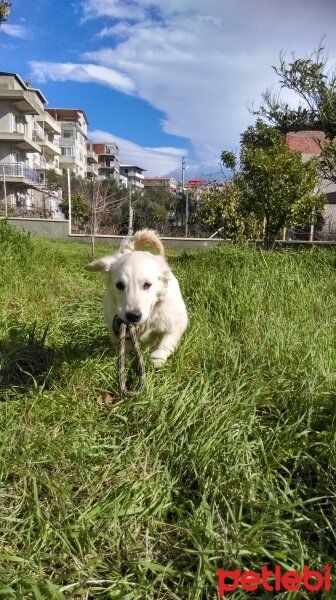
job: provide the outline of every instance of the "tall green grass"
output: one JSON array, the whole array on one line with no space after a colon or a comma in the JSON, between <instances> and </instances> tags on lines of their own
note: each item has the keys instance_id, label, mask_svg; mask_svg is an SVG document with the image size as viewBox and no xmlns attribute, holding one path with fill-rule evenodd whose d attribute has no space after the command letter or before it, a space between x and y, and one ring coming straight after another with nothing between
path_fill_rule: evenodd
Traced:
<instances>
[{"instance_id":1,"label":"tall green grass","mask_svg":"<svg viewBox=\"0 0 336 600\"><path fill-rule=\"evenodd\" d=\"M335 559L335 529L336 251L319 249L266 253L241 247L225 246L209 251L170 253L169 262L179 279L189 312L190 325L178 350L163 369L155 372L147 359L147 389L137 400L119 396L117 381L117 362L106 334L101 302L103 277L86 273L82 268L90 259L87 246L35 239L2 225L0 232L0 339L1 365L0 380L1 472L0 495L0 597L20 599L54 599L197 600L217 598L216 568L259 570L263 564L301 571L304 563L318 570ZM270 598L336 598L335 583L329 595L281 592L273 596L261 591L247 593L240 589L226 595L232 600Z\"/></svg>"}]
</instances>

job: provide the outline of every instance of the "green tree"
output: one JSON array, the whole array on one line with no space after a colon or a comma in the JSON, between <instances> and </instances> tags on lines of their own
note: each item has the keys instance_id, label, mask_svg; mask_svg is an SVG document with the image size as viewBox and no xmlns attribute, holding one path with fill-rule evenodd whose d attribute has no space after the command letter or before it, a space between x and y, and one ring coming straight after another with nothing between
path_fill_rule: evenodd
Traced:
<instances>
[{"instance_id":1,"label":"green tree","mask_svg":"<svg viewBox=\"0 0 336 600\"><path fill-rule=\"evenodd\" d=\"M6 21L9 14L10 14L10 10L12 5L11 3L5 0L0 0L0 25Z\"/></svg>"},{"instance_id":2,"label":"green tree","mask_svg":"<svg viewBox=\"0 0 336 600\"><path fill-rule=\"evenodd\" d=\"M55 191L61 189L63 194L67 189L66 185L66 179L65 175L61 175L57 173L54 169L49 169L51 170L46 171L45 178L47 190L51 190Z\"/></svg>"},{"instance_id":3,"label":"green tree","mask_svg":"<svg viewBox=\"0 0 336 600\"><path fill-rule=\"evenodd\" d=\"M291 151L286 144L283 134L277 129L264 123L260 118L255 125L248 128L241 136L240 167L240 172L235 178L235 182L241 192L239 210L242 217L256 223L263 224L263 233L265 248L273 247L276 237L284 227L293 226L305 227L310 225L312 220L316 221L320 216L323 208L324 196L316 193L317 185L319 181L319 161L315 158L303 162L300 153ZM222 162L227 167L225 153L222 153Z\"/></svg>"},{"instance_id":4,"label":"green tree","mask_svg":"<svg viewBox=\"0 0 336 600\"><path fill-rule=\"evenodd\" d=\"M222 237L226 237L238 241L243 238L252 237L255 233L252 220L242 213L241 208L241 191L238 185L238 179L236 176L233 180L225 182L223 186L212 184L204 190L199 200L194 220L197 222L205 223L213 226L215 230L222 230ZM234 168L235 163L232 153L230 156L231 168Z\"/></svg>"},{"instance_id":5,"label":"green tree","mask_svg":"<svg viewBox=\"0 0 336 600\"><path fill-rule=\"evenodd\" d=\"M262 95L262 102L258 110L252 110L253 113L266 119L284 133L303 130L323 131L325 137L322 140L316 136L316 141L321 150L320 163L321 172L326 179L336 182L336 68L328 66L328 58L321 44L310 56L303 58L295 58L294 54L291 61L287 61L284 53L280 54L279 67L272 67L279 78L280 88L289 90L294 93L298 102L294 108L288 102L281 99L281 92L274 92L268 88Z\"/></svg>"},{"instance_id":6,"label":"green tree","mask_svg":"<svg viewBox=\"0 0 336 600\"><path fill-rule=\"evenodd\" d=\"M176 206L176 196L172 194L168 190L162 189L157 189L153 188L147 190L143 193L134 193L132 196L132 203L134 211L134 220L133 225L135 230L141 229L147 227L157 229L161 232L163 232L165 227L169 222L169 214Z\"/></svg>"},{"instance_id":7,"label":"green tree","mask_svg":"<svg viewBox=\"0 0 336 600\"><path fill-rule=\"evenodd\" d=\"M71 204L72 218L76 224L81 226L89 223L91 218L91 207L87 197L77 194L71 195ZM61 210L67 219L69 218L69 201L67 196L62 199L59 206Z\"/></svg>"}]
</instances>

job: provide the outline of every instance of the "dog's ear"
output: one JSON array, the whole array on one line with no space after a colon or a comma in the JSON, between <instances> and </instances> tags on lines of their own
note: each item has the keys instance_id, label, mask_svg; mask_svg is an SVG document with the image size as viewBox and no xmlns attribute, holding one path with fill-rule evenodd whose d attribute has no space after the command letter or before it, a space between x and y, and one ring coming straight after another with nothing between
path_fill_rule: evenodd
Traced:
<instances>
[{"instance_id":1,"label":"dog's ear","mask_svg":"<svg viewBox=\"0 0 336 600\"><path fill-rule=\"evenodd\" d=\"M170 278L170 274L171 272L169 267L165 259L166 258L164 258L160 256L156 256L155 258L157 262L158 262L160 266L159 279L162 283L164 289L168 286L168 282Z\"/></svg>"},{"instance_id":2,"label":"dog's ear","mask_svg":"<svg viewBox=\"0 0 336 600\"><path fill-rule=\"evenodd\" d=\"M113 255L106 255L86 265L85 268L88 271L101 271L105 272L109 271L111 267L116 260L116 257Z\"/></svg>"},{"instance_id":3,"label":"dog's ear","mask_svg":"<svg viewBox=\"0 0 336 600\"><path fill-rule=\"evenodd\" d=\"M166 288L168 285L169 280L170 276L170 271L168 268L160 273L159 278L162 283L164 288Z\"/></svg>"}]
</instances>

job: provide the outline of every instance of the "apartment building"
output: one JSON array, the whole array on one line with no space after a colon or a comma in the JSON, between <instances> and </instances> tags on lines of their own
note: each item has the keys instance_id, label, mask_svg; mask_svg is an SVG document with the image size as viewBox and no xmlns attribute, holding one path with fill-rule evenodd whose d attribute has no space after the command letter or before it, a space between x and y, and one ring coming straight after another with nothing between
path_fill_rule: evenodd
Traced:
<instances>
[{"instance_id":1,"label":"apartment building","mask_svg":"<svg viewBox=\"0 0 336 600\"><path fill-rule=\"evenodd\" d=\"M126 177L128 182L128 187L131 186L135 190L140 191L144 191L144 177L143 172L146 170L136 165L120 165L120 175Z\"/></svg>"},{"instance_id":2,"label":"apartment building","mask_svg":"<svg viewBox=\"0 0 336 600\"><path fill-rule=\"evenodd\" d=\"M88 179L96 179L99 175L99 168L98 164L99 162L99 158L98 154L94 151L92 147L92 143L87 143L87 171L86 169Z\"/></svg>"},{"instance_id":3,"label":"apartment building","mask_svg":"<svg viewBox=\"0 0 336 600\"><path fill-rule=\"evenodd\" d=\"M177 182L175 178L164 176L160 177L157 176L153 177L144 177L144 190L151 189L164 189L172 194L176 194L177 186Z\"/></svg>"},{"instance_id":4,"label":"apartment building","mask_svg":"<svg viewBox=\"0 0 336 600\"><path fill-rule=\"evenodd\" d=\"M45 109L46 99L40 90L32 88L30 84L22 80L20 76L14 73L0 72L0 202L8 207L15 207L19 206L32 207L43 188L44 174L50 168L58 169L58 159L60 152L58 141L60 129L53 119L46 114Z\"/></svg>"},{"instance_id":5,"label":"apartment building","mask_svg":"<svg viewBox=\"0 0 336 600\"><path fill-rule=\"evenodd\" d=\"M308 131L290 132L286 134L286 143L291 150L300 152L303 161L313 157L319 157L321 153L320 144L324 142L325 136L322 131ZM323 216L324 220L324 230L336 230L336 184L328 180L322 178L319 184L319 191L326 195L326 203L324 207L324 212Z\"/></svg>"},{"instance_id":6,"label":"apartment building","mask_svg":"<svg viewBox=\"0 0 336 600\"><path fill-rule=\"evenodd\" d=\"M45 183L45 178L47 171L52 169L58 174L62 173L60 166L59 160L61 153L61 149L59 144L61 133L61 126L44 110L42 115L36 115L33 127L33 133L34 139L41 145L41 153L34 153L33 165L36 170L41 176L41 183Z\"/></svg>"},{"instance_id":7,"label":"apartment building","mask_svg":"<svg viewBox=\"0 0 336 600\"><path fill-rule=\"evenodd\" d=\"M92 142L88 144L89 151L98 155L98 176L103 179L111 179L119 183L120 175L120 169L119 146L115 143L104 143Z\"/></svg>"},{"instance_id":8,"label":"apartment building","mask_svg":"<svg viewBox=\"0 0 336 600\"><path fill-rule=\"evenodd\" d=\"M193 189L204 188L207 184L208 183L207 180L203 179L199 178L201 179L191 179L186 181L184 185L184 188L189 189Z\"/></svg>"},{"instance_id":9,"label":"apartment building","mask_svg":"<svg viewBox=\"0 0 336 600\"><path fill-rule=\"evenodd\" d=\"M70 169L72 173L79 177L86 178L87 174L87 133L88 121L84 111L82 109L68 108L47 108L46 111L61 127L61 136L59 142L61 153L59 160L59 165L62 170Z\"/></svg>"}]
</instances>

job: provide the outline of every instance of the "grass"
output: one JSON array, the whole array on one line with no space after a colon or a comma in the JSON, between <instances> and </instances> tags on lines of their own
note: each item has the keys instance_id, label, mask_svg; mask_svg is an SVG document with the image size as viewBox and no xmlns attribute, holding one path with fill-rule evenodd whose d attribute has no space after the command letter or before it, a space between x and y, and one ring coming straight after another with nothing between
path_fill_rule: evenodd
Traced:
<instances>
[{"instance_id":1,"label":"grass","mask_svg":"<svg viewBox=\"0 0 336 600\"><path fill-rule=\"evenodd\" d=\"M101 299L104 278L84 272L83 267L90 259L87 246L37 239L2 226L0 230L0 285L1 360L0 383L1 470L0 491L0 597L22 599L204 600L217 598L217 568L261 571L262 564L301 571L304 564L321 571L325 563L335 561L335 526L336 277L336 251L319 249L267 253L226 245L209 251L170 253L170 263L180 282L190 315L190 325L179 349L162 370L154 371L147 360L147 384L145 394L134 400L118 395L116 359L112 354L103 319ZM316 592L244 592L241 588L226 595L231 600L336 598L335 582L331 594ZM109 251L99 246L99 255Z\"/></svg>"}]
</instances>

